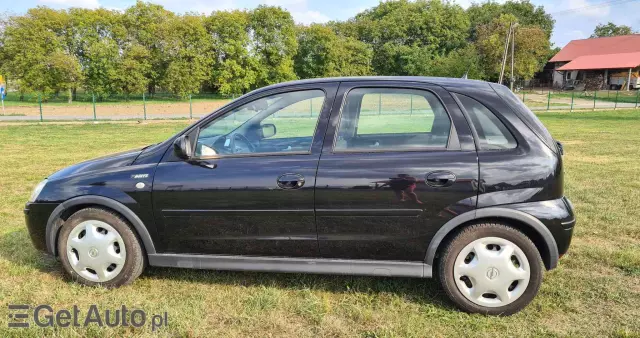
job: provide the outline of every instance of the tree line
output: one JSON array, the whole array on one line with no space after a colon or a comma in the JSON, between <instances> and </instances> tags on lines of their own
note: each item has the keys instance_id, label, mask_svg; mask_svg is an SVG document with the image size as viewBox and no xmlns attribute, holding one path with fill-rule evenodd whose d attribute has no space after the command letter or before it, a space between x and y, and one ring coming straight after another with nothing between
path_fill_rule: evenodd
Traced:
<instances>
[{"instance_id":1,"label":"tree line","mask_svg":"<svg viewBox=\"0 0 640 338\"><path fill-rule=\"evenodd\" d=\"M499 74L506 33L510 24L517 22L515 54L515 77L522 79L530 78L543 67L552 52L549 40L555 22L542 8L524 0L513 0L500 4L493 2L474 4L466 10L446 0L384 1L348 20L324 24L296 25L290 13L279 7L262 5L251 10L215 11L207 15L196 13L175 14L158 5L140 1L123 11L75 8L60 10L43 7L32 8L22 15L5 16L0 22L0 73L8 78L13 89L23 92L38 92L44 95L68 95L70 101L78 89L99 95L152 93L161 90L183 97L200 92L216 92L227 95L240 94L265 85L301 78L372 75L415 75L459 77L468 72L469 78L495 80Z\"/></svg>"}]
</instances>

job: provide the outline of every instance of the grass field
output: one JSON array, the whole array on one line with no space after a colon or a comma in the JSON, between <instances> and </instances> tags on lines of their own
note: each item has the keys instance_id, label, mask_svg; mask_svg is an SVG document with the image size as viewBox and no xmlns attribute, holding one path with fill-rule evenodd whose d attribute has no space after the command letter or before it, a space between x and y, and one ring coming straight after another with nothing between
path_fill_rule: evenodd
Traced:
<instances>
[{"instance_id":1,"label":"grass field","mask_svg":"<svg viewBox=\"0 0 640 338\"><path fill-rule=\"evenodd\" d=\"M278 336L299 337L333 336L383 337L462 336L564 336L587 337L597 336L640 337L640 132L640 114L637 110L573 113L544 113L539 116L553 135L565 144L565 192L575 205L578 222L570 252L561 259L558 268L546 274L539 296L521 313L505 318L463 314L452 307L435 280L204 271L150 268L132 285L114 290L84 287L64 280L59 263L33 249L25 227L22 209L34 185L53 171L82 160L163 140L186 125L185 121L142 124L110 123L65 125L37 124L0 126L0 285L0 337L45 336L157 336L212 337ZM7 304L50 304L56 310L78 306L85 314L91 303L102 309L118 309L123 303L130 309L144 309L148 314L168 312L169 326L154 333L148 328L56 328L7 329Z\"/></svg>"}]
</instances>

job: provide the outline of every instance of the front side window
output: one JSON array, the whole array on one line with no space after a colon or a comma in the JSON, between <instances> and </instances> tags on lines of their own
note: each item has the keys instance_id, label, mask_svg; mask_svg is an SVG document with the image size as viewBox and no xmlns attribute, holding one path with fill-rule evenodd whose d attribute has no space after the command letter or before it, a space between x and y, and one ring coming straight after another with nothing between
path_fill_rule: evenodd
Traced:
<instances>
[{"instance_id":1,"label":"front side window","mask_svg":"<svg viewBox=\"0 0 640 338\"><path fill-rule=\"evenodd\" d=\"M477 133L480 145L480 149L485 150L495 150L512 149L517 146L515 139L505 125L484 105L476 100L464 95L459 94L455 94L462 104L466 111L472 121L473 126Z\"/></svg>"},{"instance_id":2,"label":"front side window","mask_svg":"<svg viewBox=\"0 0 640 338\"><path fill-rule=\"evenodd\" d=\"M198 137L195 152L196 157L204 157L236 154L309 152L317 123L324 101L325 95L322 90L306 90L293 92L281 93L261 98L243 105L227 113L201 128Z\"/></svg>"},{"instance_id":3,"label":"front side window","mask_svg":"<svg viewBox=\"0 0 640 338\"><path fill-rule=\"evenodd\" d=\"M411 89L381 88L359 88L350 91L347 96L341 112L340 122L333 151L413 150L425 148L444 149L447 145L451 128L451 121L445 109L435 95L427 91Z\"/></svg>"}]
</instances>

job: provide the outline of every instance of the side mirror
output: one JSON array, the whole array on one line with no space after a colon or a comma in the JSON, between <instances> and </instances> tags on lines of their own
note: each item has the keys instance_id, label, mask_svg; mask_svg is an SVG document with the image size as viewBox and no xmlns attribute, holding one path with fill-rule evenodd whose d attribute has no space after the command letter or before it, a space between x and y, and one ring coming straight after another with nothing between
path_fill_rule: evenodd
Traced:
<instances>
[{"instance_id":1,"label":"side mirror","mask_svg":"<svg viewBox=\"0 0 640 338\"><path fill-rule=\"evenodd\" d=\"M178 157L185 160L190 159L193 155L193 148L190 140L187 135L182 135L175 140L173 144L175 154Z\"/></svg>"},{"instance_id":2,"label":"side mirror","mask_svg":"<svg viewBox=\"0 0 640 338\"><path fill-rule=\"evenodd\" d=\"M276 126L273 124L263 124L259 127L261 127L261 138L267 138L271 137L275 135L277 131Z\"/></svg>"}]
</instances>

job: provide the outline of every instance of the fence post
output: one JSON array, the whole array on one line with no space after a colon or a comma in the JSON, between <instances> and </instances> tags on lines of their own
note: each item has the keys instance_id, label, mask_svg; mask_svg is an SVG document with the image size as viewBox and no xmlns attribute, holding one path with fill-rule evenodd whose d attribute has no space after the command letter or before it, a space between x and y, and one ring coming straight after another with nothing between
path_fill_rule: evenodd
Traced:
<instances>
[{"instance_id":1,"label":"fence post","mask_svg":"<svg viewBox=\"0 0 640 338\"><path fill-rule=\"evenodd\" d=\"M640 95L640 90L636 89L636 95L635 108L638 108L639 97Z\"/></svg>"},{"instance_id":2,"label":"fence post","mask_svg":"<svg viewBox=\"0 0 640 338\"><path fill-rule=\"evenodd\" d=\"M570 112L574 111L573 110L574 102L574 97L575 91L572 91L571 103Z\"/></svg>"},{"instance_id":3,"label":"fence post","mask_svg":"<svg viewBox=\"0 0 640 338\"><path fill-rule=\"evenodd\" d=\"M43 118L42 103L41 94L38 94L39 111L40 115L40 122L43 122Z\"/></svg>"},{"instance_id":4,"label":"fence post","mask_svg":"<svg viewBox=\"0 0 640 338\"><path fill-rule=\"evenodd\" d=\"M378 115L382 114L381 113L381 92L379 95L379 113Z\"/></svg>"},{"instance_id":5,"label":"fence post","mask_svg":"<svg viewBox=\"0 0 640 338\"><path fill-rule=\"evenodd\" d=\"M308 100L310 101L310 117L313 117L313 103L312 99Z\"/></svg>"},{"instance_id":6,"label":"fence post","mask_svg":"<svg viewBox=\"0 0 640 338\"><path fill-rule=\"evenodd\" d=\"M146 99L144 91L142 95L143 101L143 108L144 120L146 120Z\"/></svg>"},{"instance_id":7,"label":"fence post","mask_svg":"<svg viewBox=\"0 0 640 338\"><path fill-rule=\"evenodd\" d=\"M413 95L410 95L410 116L412 116L413 106Z\"/></svg>"},{"instance_id":8,"label":"fence post","mask_svg":"<svg viewBox=\"0 0 640 338\"><path fill-rule=\"evenodd\" d=\"M548 94L547 110L548 112L550 109L550 103L551 95L551 91L549 91Z\"/></svg>"},{"instance_id":9,"label":"fence post","mask_svg":"<svg viewBox=\"0 0 640 338\"><path fill-rule=\"evenodd\" d=\"M594 98L593 109L595 112L596 106L597 90L596 91L595 89L594 94Z\"/></svg>"},{"instance_id":10,"label":"fence post","mask_svg":"<svg viewBox=\"0 0 640 338\"><path fill-rule=\"evenodd\" d=\"M619 94L620 91L618 91L620 90L616 91L616 97L615 99L614 110L618 109L617 108L617 106Z\"/></svg>"},{"instance_id":11,"label":"fence post","mask_svg":"<svg viewBox=\"0 0 640 338\"><path fill-rule=\"evenodd\" d=\"M97 118L96 113L96 106L95 95L96 94L92 93L92 104L93 112L93 116L94 122Z\"/></svg>"},{"instance_id":12,"label":"fence post","mask_svg":"<svg viewBox=\"0 0 640 338\"><path fill-rule=\"evenodd\" d=\"M190 115L190 119L193 119L192 112L192 96L190 93L189 97L189 101L190 113L189 117Z\"/></svg>"}]
</instances>

